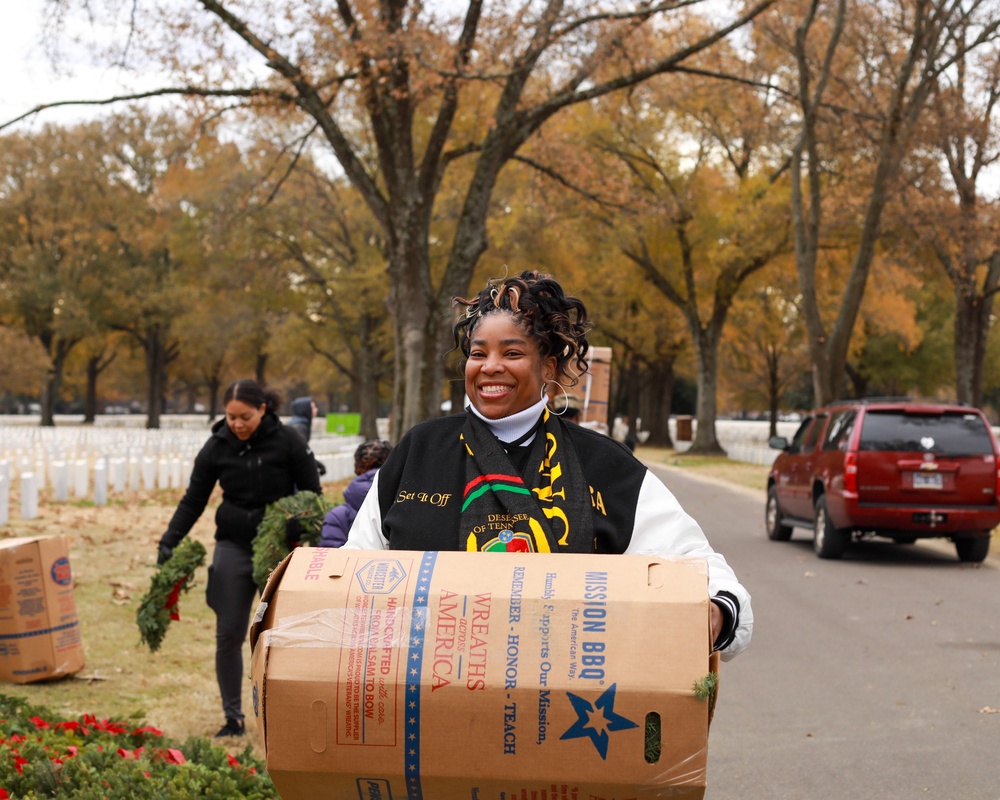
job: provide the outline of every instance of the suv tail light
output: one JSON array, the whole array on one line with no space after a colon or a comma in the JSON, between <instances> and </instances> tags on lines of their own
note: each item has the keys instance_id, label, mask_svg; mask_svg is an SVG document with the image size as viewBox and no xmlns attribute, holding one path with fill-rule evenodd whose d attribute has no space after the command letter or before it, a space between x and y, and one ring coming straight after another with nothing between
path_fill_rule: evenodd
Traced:
<instances>
[{"instance_id":1,"label":"suv tail light","mask_svg":"<svg viewBox=\"0 0 1000 800\"><path fill-rule=\"evenodd\" d=\"M857 451L852 451L845 455L843 484L845 492L856 493L858 489L857 474ZM998 487L1000 487L1000 469L998 469Z\"/></svg>"}]
</instances>

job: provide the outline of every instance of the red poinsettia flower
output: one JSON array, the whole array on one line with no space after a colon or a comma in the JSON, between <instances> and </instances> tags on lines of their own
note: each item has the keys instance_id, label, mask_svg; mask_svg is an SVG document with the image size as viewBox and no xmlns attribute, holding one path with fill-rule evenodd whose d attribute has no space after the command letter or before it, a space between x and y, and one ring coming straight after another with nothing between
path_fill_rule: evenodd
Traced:
<instances>
[{"instance_id":1,"label":"red poinsettia flower","mask_svg":"<svg viewBox=\"0 0 1000 800\"><path fill-rule=\"evenodd\" d=\"M178 765L183 765L187 763L186 758L181 750L174 748L170 748L166 749L161 749L156 751L158 757L162 758L165 762Z\"/></svg>"},{"instance_id":2,"label":"red poinsettia flower","mask_svg":"<svg viewBox=\"0 0 1000 800\"><path fill-rule=\"evenodd\" d=\"M127 728L120 723L112 722L107 719L99 720L92 714L85 714L83 718L85 722L95 729L114 734L127 733Z\"/></svg>"},{"instance_id":3,"label":"red poinsettia flower","mask_svg":"<svg viewBox=\"0 0 1000 800\"><path fill-rule=\"evenodd\" d=\"M69 730L84 736L89 735L90 731L87 727L76 721L65 721L58 723L54 726L56 730Z\"/></svg>"}]
</instances>

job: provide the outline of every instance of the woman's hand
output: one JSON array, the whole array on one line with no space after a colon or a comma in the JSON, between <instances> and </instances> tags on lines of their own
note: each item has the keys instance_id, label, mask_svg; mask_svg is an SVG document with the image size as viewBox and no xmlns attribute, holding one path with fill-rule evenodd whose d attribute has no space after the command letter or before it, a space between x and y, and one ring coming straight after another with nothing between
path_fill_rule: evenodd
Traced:
<instances>
[{"instance_id":1,"label":"woman's hand","mask_svg":"<svg viewBox=\"0 0 1000 800\"><path fill-rule=\"evenodd\" d=\"M711 612L710 622L711 626L711 634L710 649L714 648L714 644L718 639L722 631L724 623L724 615L716 602L710 602Z\"/></svg>"}]
</instances>

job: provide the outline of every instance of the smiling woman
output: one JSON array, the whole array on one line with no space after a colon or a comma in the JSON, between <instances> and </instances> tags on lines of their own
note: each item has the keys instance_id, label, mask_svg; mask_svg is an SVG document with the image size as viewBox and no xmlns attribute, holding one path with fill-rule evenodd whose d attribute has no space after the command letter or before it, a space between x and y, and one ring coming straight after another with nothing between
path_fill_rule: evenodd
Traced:
<instances>
[{"instance_id":1,"label":"smiling woman","mask_svg":"<svg viewBox=\"0 0 1000 800\"><path fill-rule=\"evenodd\" d=\"M590 322L583 301L565 294L561 285L549 275L530 271L491 282L472 299L454 299L460 314L453 328L456 345L466 358L465 378L470 407L461 413L424 422L409 430L377 473L344 547L379 549L550 552L685 555L707 559L714 645L728 659L748 645L752 628L751 600L722 556L712 550L698 524L686 514L666 487L622 443L565 420L547 406L548 384L586 373Z\"/></svg>"}]
</instances>

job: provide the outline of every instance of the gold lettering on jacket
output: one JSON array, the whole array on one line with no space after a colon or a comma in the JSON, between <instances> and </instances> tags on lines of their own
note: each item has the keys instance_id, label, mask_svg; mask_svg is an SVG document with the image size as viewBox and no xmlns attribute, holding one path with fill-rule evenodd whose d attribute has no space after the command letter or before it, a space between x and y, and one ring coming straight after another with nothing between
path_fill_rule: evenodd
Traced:
<instances>
[{"instance_id":1,"label":"gold lettering on jacket","mask_svg":"<svg viewBox=\"0 0 1000 800\"><path fill-rule=\"evenodd\" d=\"M451 493L405 492L407 491L400 491L397 496L396 503L401 503L409 501L414 501L422 503L427 503L439 507L443 507L447 505L452 495Z\"/></svg>"},{"instance_id":2,"label":"gold lettering on jacket","mask_svg":"<svg viewBox=\"0 0 1000 800\"><path fill-rule=\"evenodd\" d=\"M554 434L546 433L546 454L539 468L541 475L548 480L548 484L537 487L532 490L536 496L544 515L550 520L558 520L562 521L563 533L558 539L558 544L564 547L567 543L570 531L569 521L564 511L553 503L555 497L566 501L565 486L557 490L555 485L562 477L561 463L557 462L553 464L553 459L558 449L558 444ZM554 527L554 533L558 528Z\"/></svg>"},{"instance_id":3,"label":"gold lettering on jacket","mask_svg":"<svg viewBox=\"0 0 1000 800\"><path fill-rule=\"evenodd\" d=\"M607 514L602 496L600 491L595 490L593 486L589 486L590 495L593 508L599 511L602 515L607 516Z\"/></svg>"}]
</instances>

